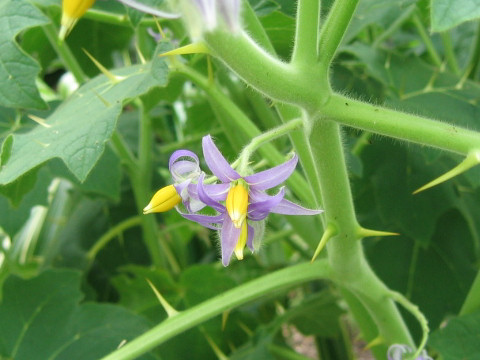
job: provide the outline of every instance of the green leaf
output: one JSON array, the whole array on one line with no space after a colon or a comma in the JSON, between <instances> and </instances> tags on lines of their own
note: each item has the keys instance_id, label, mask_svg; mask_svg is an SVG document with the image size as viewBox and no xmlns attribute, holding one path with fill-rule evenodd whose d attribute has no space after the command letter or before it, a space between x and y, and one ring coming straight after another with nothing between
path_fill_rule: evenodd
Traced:
<instances>
[{"instance_id":1,"label":"green leaf","mask_svg":"<svg viewBox=\"0 0 480 360\"><path fill-rule=\"evenodd\" d=\"M2 85L0 88L0 105L10 107L45 108L46 105L40 96L35 83L35 79L40 71L39 65L23 51L19 47L15 42L15 36L24 29L49 23L49 19L42 14L36 7L32 6L29 2L21 0L5 0L0 3L0 82Z\"/></svg>"},{"instance_id":2,"label":"green leaf","mask_svg":"<svg viewBox=\"0 0 480 360\"><path fill-rule=\"evenodd\" d=\"M123 101L134 98L145 93L155 86L164 86L167 82L167 67L163 60L155 59L152 64L127 67L113 72L120 80L114 84L104 75L98 76L85 84L66 101L50 116L46 120L47 126L37 126L30 132L23 134L15 134L11 157L7 163L0 171L0 184L7 184L33 168L53 158L61 158L68 168L79 181L84 181L104 151L105 144L110 138L115 128L117 119L122 110Z\"/></svg>"},{"instance_id":3,"label":"green leaf","mask_svg":"<svg viewBox=\"0 0 480 360\"><path fill-rule=\"evenodd\" d=\"M443 360L476 360L480 359L479 335L480 323L480 311L467 315L454 318L448 321L447 325L431 334L428 344L438 351Z\"/></svg>"},{"instance_id":4,"label":"green leaf","mask_svg":"<svg viewBox=\"0 0 480 360\"><path fill-rule=\"evenodd\" d=\"M132 339L150 328L147 321L130 313L124 309L117 306L102 304L78 304L83 296L80 291L81 274L70 270L49 270L30 280L25 280L12 276L5 281L3 292L3 299L0 305L0 316L3 320L0 324L0 356L17 360L44 359L98 359L116 349L123 341ZM145 355L143 359L152 359L151 355Z\"/></svg>"},{"instance_id":5,"label":"green leaf","mask_svg":"<svg viewBox=\"0 0 480 360\"><path fill-rule=\"evenodd\" d=\"M480 0L431 0L431 27L432 31L437 32L444 31L454 27L464 22L474 20L480 18Z\"/></svg>"},{"instance_id":6,"label":"green leaf","mask_svg":"<svg viewBox=\"0 0 480 360\"><path fill-rule=\"evenodd\" d=\"M291 322L300 331L306 335L313 335L331 337L338 335L340 331L340 327L339 318L343 313L342 309L337 305L337 300L330 292L324 291L307 299L297 306L288 311L292 312Z\"/></svg>"},{"instance_id":7,"label":"green leaf","mask_svg":"<svg viewBox=\"0 0 480 360\"><path fill-rule=\"evenodd\" d=\"M381 0L363 0L360 1L353 18L349 26L343 42L348 43L354 39L362 30L371 25L379 26L387 30L395 21L413 10L417 1L418 0L391 0L387 1Z\"/></svg>"},{"instance_id":8,"label":"green leaf","mask_svg":"<svg viewBox=\"0 0 480 360\"><path fill-rule=\"evenodd\" d=\"M5 139L2 144L0 151L0 169L5 164L6 164L11 155L11 153L13 142L13 137L10 133Z\"/></svg>"}]
</instances>

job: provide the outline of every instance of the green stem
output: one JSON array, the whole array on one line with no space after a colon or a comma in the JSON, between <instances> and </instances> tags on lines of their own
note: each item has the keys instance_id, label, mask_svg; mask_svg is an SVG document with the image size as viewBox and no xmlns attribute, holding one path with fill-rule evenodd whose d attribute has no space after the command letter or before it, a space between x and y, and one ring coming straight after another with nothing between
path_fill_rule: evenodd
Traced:
<instances>
[{"instance_id":1,"label":"green stem","mask_svg":"<svg viewBox=\"0 0 480 360\"><path fill-rule=\"evenodd\" d=\"M426 47L428 53L433 63L438 67L442 67L442 61L436 50L434 45L423 24L418 14L416 12L413 16L412 21L416 28Z\"/></svg>"},{"instance_id":2,"label":"green stem","mask_svg":"<svg viewBox=\"0 0 480 360\"><path fill-rule=\"evenodd\" d=\"M320 160L317 163L325 211L326 222L335 226L339 233L327 243L329 261L332 268L334 279L339 285L349 290L363 304L378 327L378 333L386 344L399 343L414 345L409 332L394 303L388 296L388 288L376 277L365 258L361 244L357 236L358 225L354 210L352 197L345 162L342 143L338 124L327 120L320 120L315 123L312 135L312 148L315 158ZM364 333L368 332L362 328L363 324L358 323Z\"/></svg>"},{"instance_id":3,"label":"green stem","mask_svg":"<svg viewBox=\"0 0 480 360\"><path fill-rule=\"evenodd\" d=\"M98 239L94 245L88 252L86 256L87 260L91 261L95 258L99 251L101 251L111 240L118 236L126 230L132 227L140 225L142 222L141 216L136 216L127 219L119 223L110 229L103 235Z\"/></svg>"},{"instance_id":4,"label":"green stem","mask_svg":"<svg viewBox=\"0 0 480 360\"><path fill-rule=\"evenodd\" d=\"M474 47L470 56L467 67L466 68L466 77L473 80L475 79L480 65L480 22L479 22L476 30L476 34L474 43Z\"/></svg>"},{"instance_id":5,"label":"green stem","mask_svg":"<svg viewBox=\"0 0 480 360\"><path fill-rule=\"evenodd\" d=\"M461 71L459 67L453 46L450 32L441 32L441 37L445 53L446 59L450 69L454 73L459 76L461 75Z\"/></svg>"},{"instance_id":6,"label":"green stem","mask_svg":"<svg viewBox=\"0 0 480 360\"><path fill-rule=\"evenodd\" d=\"M404 113L355 100L339 95L333 95L328 103L322 109L322 115L345 125L394 138L455 152L460 154L467 155L471 150L480 148L480 133L443 122L433 120L411 114Z\"/></svg>"},{"instance_id":7,"label":"green stem","mask_svg":"<svg viewBox=\"0 0 480 360\"><path fill-rule=\"evenodd\" d=\"M302 68L302 71L281 61L267 52L259 46L248 36L244 33L236 35L221 31L217 31L206 34L205 41L211 53L223 61L241 78L247 83L261 93L273 99L310 108L325 99L317 95L320 94L328 95L328 88L325 80L320 77L315 67Z\"/></svg>"},{"instance_id":8,"label":"green stem","mask_svg":"<svg viewBox=\"0 0 480 360\"><path fill-rule=\"evenodd\" d=\"M327 18L322 26L320 34L319 55L319 60L322 76L327 79L331 63L342 40L358 3L358 0L336 0L329 12Z\"/></svg>"},{"instance_id":9,"label":"green stem","mask_svg":"<svg viewBox=\"0 0 480 360\"><path fill-rule=\"evenodd\" d=\"M238 171L245 172L244 170L248 168L248 163L251 156L259 147L266 143L270 142L279 137L285 135L294 130L298 129L303 126L303 120L299 118L300 119L294 119L284 124L263 133L253 138L248 145L245 146L241 153L239 157L239 162Z\"/></svg>"},{"instance_id":10,"label":"green stem","mask_svg":"<svg viewBox=\"0 0 480 360\"><path fill-rule=\"evenodd\" d=\"M277 357L274 358L277 358L285 360L311 360L311 358L301 354L296 353L296 352L289 348L283 347L285 346L279 346L274 344L270 344L269 343L268 348L271 353Z\"/></svg>"},{"instance_id":11,"label":"green stem","mask_svg":"<svg viewBox=\"0 0 480 360\"><path fill-rule=\"evenodd\" d=\"M103 360L121 360L134 359L175 336L226 311L276 291L284 290L288 288L305 282L330 277L330 270L328 264L324 261L319 261L314 264L305 263L286 268L256 279L232 289L169 318L145 333L103 358Z\"/></svg>"},{"instance_id":12,"label":"green stem","mask_svg":"<svg viewBox=\"0 0 480 360\"><path fill-rule=\"evenodd\" d=\"M42 27L42 28L52 46L61 59L65 66L73 75L78 83L81 84L85 82L87 78L73 54L68 46L66 42L62 41L58 38L58 29L51 23Z\"/></svg>"},{"instance_id":13,"label":"green stem","mask_svg":"<svg viewBox=\"0 0 480 360\"><path fill-rule=\"evenodd\" d=\"M393 23L384 31L377 37L376 36L375 40L373 44L373 47L378 47L381 43L387 39L401 27L412 15L416 8L416 5L413 4L406 10L401 13L399 17L395 19Z\"/></svg>"},{"instance_id":14,"label":"green stem","mask_svg":"<svg viewBox=\"0 0 480 360\"><path fill-rule=\"evenodd\" d=\"M317 53L320 13L320 0L298 0L297 11L296 29L293 53L291 60L292 65L297 66L315 66L317 59Z\"/></svg>"},{"instance_id":15,"label":"green stem","mask_svg":"<svg viewBox=\"0 0 480 360\"><path fill-rule=\"evenodd\" d=\"M134 174L138 168L137 160L132 153L125 142L120 134L116 129L112 135L111 141L113 148L121 160L127 168L130 174Z\"/></svg>"},{"instance_id":16,"label":"green stem","mask_svg":"<svg viewBox=\"0 0 480 360\"><path fill-rule=\"evenodd\" d=\"M230 123L235 122L236 130L246 135L250 138L254 138L262 133L252 122L228 97L213 84L209 83L207 78L192 69L185 66L180 66L176 69L171 70L176 71L189 79L206 92L213 106L221 108L228 114L228 118L220 120ZM295 193L298 198L308 203L312 200L312 194L305 179L296 171L287 180L288 187ZM271 144L267 144L259 149L259 153L273 165L277 165L285 160L284 156Z\"/></svg>"}]
</instances>

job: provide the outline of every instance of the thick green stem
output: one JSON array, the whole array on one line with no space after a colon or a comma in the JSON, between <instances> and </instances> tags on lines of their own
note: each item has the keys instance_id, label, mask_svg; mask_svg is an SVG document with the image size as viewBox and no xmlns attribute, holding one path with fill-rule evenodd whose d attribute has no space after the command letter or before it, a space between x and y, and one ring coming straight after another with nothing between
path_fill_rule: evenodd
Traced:
<instances>
[{"instance_id":1,"label":"thick green stem","mask_svg":"<svg viewBox=\"0 0 480 360\"><path fill-rule=\"evenodd\" d=\"M332 119L346 125L356 128L398 139L438 148L466 155L472 150L480 148L480 133L443 122L433 120L410 114L400 112L355 100L339 95L333 95L328 103L321 110L322 116Z\"/></svg>"},{"instance_id":2,"label":"thick green stem","mask_svg":"<svg viewBox=\"0 0 480 360\"><path fill-rule=\"evenodd\" d=\"M302 72L297 68L285 63L274 57L256 44L253 40L244 33L236 35L227 32L217 31L206 35L205 41L212 54L223 61L248 84L263 94L273 99L288 103L298 104L311 108L313 104L321 102L323 98L318 98L318 94L328 94L328 88L314 67L308 69L302 68Z\"/></svg>"},{"instance_id":3,"label":"thick green stem","mask_svg":"<svg viewBox=\"0 0 480 360\"><path fill-rule=\"evenodd\" d=\"M234 288L169 318L142 335L136 338L122 347L103 358L103 360L119 360L134 359L175 336L193 327L226 311L276 291L282 290L309 281L330 277L330 270L326 261L319 261L314 264L305 263L283 269Z\"/></svg>"},{"instance_id":4,"label":"thick green stem","mask_svg":"<svg viewBox=\"0 0 480 360\"><path fill-rule=\"evenodd\" d=\"M108 231L98 239L92 248L88 252L86 257L90 262L94 259L98 253L100 251L113 239L118 236L126 230L134 226L138 226L142 223L142 219L140 216L136 216L127 219L119 223Z\"/></svg>"},{"instance_id":5,"label":"thick green stem","mask_svg":"<svg viewBox=\"0 0 480 360\"><path fill-rule=\"evenodd\" d=\"M331 63L342 40L358 3L358 0L336 0L329 12L328 16L321 29L319 49L319 63L321 69L321 73L324 78L328 78L328 74Z\"/></svg>"},{"instance_id":6,"label":"thick green stem","mask_svg":"<svg viewBox=\"0 0 480 360\"><path fill-rule=\"evenodd\" d=\"M85 82L87 78L73 54L68 46L66 42L63 41L58 38L58 31L54 25L51 23L42 27L50 43L64 64L67 69L71 72L78 83L81 84Z\"/></svg>"},{"instance_id":7,"label":"thick green stem","mask_svg":"<svg viewBox=\"0 0 480 360\"><path fill-rule=\"evenodd\" d=\"M320 0L298 0L297 11L296 32L293 52L291 60L292 65L297 66L315 66L317 59L317 54L318 38L320 14Z\"/></svg>"},{"instance_id":8,"label":"thick green stem","mask_svg":"<svg viewBox=\"0 0 480 360\"><path fill-rule=\"evenodd\" d=\"M311 138L311 144L314 156L318 159L317 163L327 224L333 224L339 232L327 245L329 262L332 268L334 278L339 285L349 290L363 304L378 327L378 334L383 340L385 344L400 343L412 345L413 343L408 330L403 321L394 303L388 296L389 291L383 283L374 274L364 256L362 247L357 234L358 227L345 162L339 127L334 121L320 120L315 123ZM371 330L364 330L364 334L371 333ZM364 325L359 322L360 329Z\"/></svg>"}]
</instances>

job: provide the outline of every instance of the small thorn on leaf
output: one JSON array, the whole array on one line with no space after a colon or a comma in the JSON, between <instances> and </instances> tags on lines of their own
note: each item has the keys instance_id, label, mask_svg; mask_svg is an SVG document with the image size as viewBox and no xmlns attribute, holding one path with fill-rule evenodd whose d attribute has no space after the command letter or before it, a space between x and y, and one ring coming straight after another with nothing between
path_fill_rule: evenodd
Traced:
<instances>
[{"instance_id":1,"label":"small thorn on leaf","mask_svg":"<svg viewBox=\"0 0 480 360\"><path fill-rule=\"evenodd\" d=\"M95 65L111 82L115 84L125 79L126 78L122 76L118 76L114 74L107 69L97 60L85 49L82 49L85 53Z\"/></svg>"},{"instance_id":2,"label":"small thorn on leaf","mask_svg":"<svg viewBox=\"0 0 480 360\"><path fill-rule=\"evenodd\" d=\"M428 189L444 182L468 170L474 166L480 164L480 150L472 150L462 162L455 167L449 171L428 183L413 192L413 194L418 194L418 193Z\"/></svg>"},{"instance_id":3,"label":"small thorn on leaf","mask_svg":"<svg viewBox=\"0 0 480 360\"><path fill-rule=\"evenodd\" d=\"M196 54L197 53L209 53L209 51L207 47L202 43L192 43L176 49L160 54L159 55L160 57L176 55Z\"/></svg>"},{"instance_id":4,"label":"small thorn on leaf","mask_svg":"<svg viewBox=\"0 0 480 360\"><path fill-rule=\"evenodd\" d=\"M51 125L46 123L45 119L39 117L31 114L28 115L29 118L37 123L42 126L46 128L51 128Z\"/></svg>"}]
</instances>

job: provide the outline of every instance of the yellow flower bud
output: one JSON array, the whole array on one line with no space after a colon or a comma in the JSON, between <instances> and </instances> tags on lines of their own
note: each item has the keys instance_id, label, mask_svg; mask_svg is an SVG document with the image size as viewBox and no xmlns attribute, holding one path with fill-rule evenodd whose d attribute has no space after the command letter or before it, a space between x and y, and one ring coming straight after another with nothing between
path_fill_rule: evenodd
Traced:
<instances>
[{"instance_id":1,"label":"yellow flower bud","mask_svg":"<svg viewBox=\"0 0 480 360\"><path fill-rule=\"evenodd\" d=\"M236 256L238 260L243 260L243 250L246 245L248 234L247 221L243 221L242 226L241 233L238 240L234 250Z\"/></svg>"},{"instance_id":2,"label":"yellow flower bud","mask_svg":"<svg viewBox=\"0 0 480 360\"><path fill-rule=\"evenodd\" d=\"M242 178L232 183L226 201L226 207L229 215L233 223L236 228L240 228L245 219L247 215L248 201L248 186Z\"/></svg>"},{"instance_id":3,"label":"yellow flower bud","mask_svg":"<svg viewBox=\"0 0 480 360\"><path fill-rule=\"evenodd\" d=\"M158 212L165 212L173 208L180 203L182 199L178 193L173 185L168 186L164 187L155 193L148 205L143 209L143 214L148 214Z\"/></svg>"},{"instance_id":4,"label":"yellow flower bud","mask_svg":"<svg viewBox=\"0 0 480 360\"><path fill-rule=\"evenodd\" d=\"M74 26L78 19L83 16L88 9L92 6L95 0L62 0L62 12L61 27L59 35L60 39L64 39L68 34Z\"/></svg>"}]
</instances>

